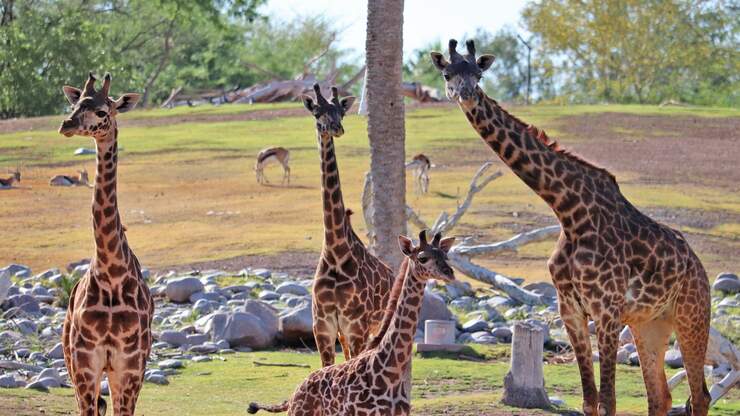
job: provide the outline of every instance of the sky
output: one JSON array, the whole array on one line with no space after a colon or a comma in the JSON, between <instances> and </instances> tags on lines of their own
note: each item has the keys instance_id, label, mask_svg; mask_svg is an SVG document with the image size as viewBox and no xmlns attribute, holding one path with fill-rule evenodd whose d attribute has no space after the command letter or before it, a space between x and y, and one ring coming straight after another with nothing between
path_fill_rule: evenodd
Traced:
<instances>
[{"instance_id":1,"label":"sky","mask_svg":"<svg viewBox=\"0 0 740 416\"><path fill-rule=\"evenodd\" d=\"M440 40L444 46L450 37L463 41L465 33L472 33L478 28L483 28L490 32L494 32L507 24L522 31L518 24L520 13L528 0L405 0L404 11L404 56L408 57L414 49L418 49L432 42ZM323 15L335 21L337 29L344 29L339 37L339 47L353 49L359 53L364 52L367 11L367 0L268 0L268 4L261 10L266 14L284 20L291 20L297 16L310 15Z\"/></svg>"}]
</instances>

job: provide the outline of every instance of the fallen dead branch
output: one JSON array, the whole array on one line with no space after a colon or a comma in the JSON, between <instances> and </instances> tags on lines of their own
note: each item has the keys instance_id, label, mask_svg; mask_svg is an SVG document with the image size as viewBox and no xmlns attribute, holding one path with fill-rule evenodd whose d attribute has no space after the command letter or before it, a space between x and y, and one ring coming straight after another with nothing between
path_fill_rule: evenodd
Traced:
<instances>
[{"instance_id":1,"label":"fallen dead branch","mask_svg":"<svg viewBox=\"0 0 740 416\"><path fill-rule=\"evenodd\" d=\"M306 368L310 368L310 366L306 364L281 363L267 363L265 362L253 361L253 364L256 366L282 367L289 367Z\"/></svg>"}]
</instances>

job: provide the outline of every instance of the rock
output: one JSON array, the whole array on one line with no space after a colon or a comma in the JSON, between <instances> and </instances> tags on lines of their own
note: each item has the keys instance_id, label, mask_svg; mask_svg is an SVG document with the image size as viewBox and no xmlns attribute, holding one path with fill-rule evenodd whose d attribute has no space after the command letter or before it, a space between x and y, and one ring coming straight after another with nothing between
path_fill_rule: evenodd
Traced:
<instances>
[{"instance_id":1,"label":"rock","mask_svg":"<svg viewBox=\"0 0 740 416\"><path fill-rule=\"evenodd\" d=\"M665 354L664 359L665 357L665 364L669 367L673 369L683 368L683 362L682 355L680 350L674 349L668 349Z\"/></svg>"},{"instance_id":2,"label":"rock","mask_svg":"<svg viewBox=\"0 0 740 416\"><path fill-rule=\"evenodd\" d=\"M75 262L73 262L69 263L66 267L66 269L68 273L72 273L78 266L85 265L89 265L91 261L90 259L82 259Z\"/></svg>"},{"instance_id":3,"label":"rock","mask_svg":"<svg viewBox=\"0 0 740 416\"><path fill-rule=\"evenodd\" d=\"M445 288L448 294L451 299L457 299L464 296L472 297L475 293L470 283L457 280L445 284Z\"/></svg>"},{"instance_id":4,"label":"rock","mask_svg":"<svg viewBox=\"0 0 740 416\"><path fill-rule=\"evenodd\" d=\"M468 321L463 324L462 329L466 332L474 333L476 332L483 331L487 330L489 326L487 321L480 319L473 319Z\"/></svg>"},{"instance_id":5,"label":"rock","mask_svg":"<svg viewBox=\"0 0 740 416\"><path fill-rule=\"evenodd\" d=\"M276 292L269 290L264 290L258 295L259 299L265 301L269 301L278 300L281 296Z\"/></svg>"},{"instance_id":6,"label":"rock","mask_svg":"<svg viewBox=\"0 0 740 416\"><path fill-rule=\"evenodd\" d=\"M195 302L195 303L192 308L193 312L197 314L198 316L205 315L211 312L213 308L212 307L209 301L205 299L200 299Z\"/></svg>"},{"instance_id":7,"label":"rock","mask_svg":"<svg viewBox=\"0 0 740 416\"><path fill-rule=\"evenodd\" d=\"M19 387L19 385L12 374L8 374L0 376L0 388L14 388Z\"/></svg>"},{"instance_id":8,"label":"rock","mask_svg":"<svg viewBox=\"0 0 740 416\"><path fill-rule=\"evenodd\" d=\"M212 361L211 357L204 355L200 356L196 356L191 359L192 361L197 363L204 362L208 362Z\"/></svg>"},{"instance_id":9,"label":"rock","mask_svg":"<svg viewBox=\"0 0 740 416\"><path fill-rule=\"evenodd\" d=\"M418 326L423 327L425 321L430 319L435 320L453 320L454 318L452 312L448 309L447 305L442 297L428 289L425 290Z\"/></svg>"},{"instance_id":10,"label":"rock","mask_svg":"<svg viewBox=\"0 0 740 416\"><path fill-rule=\"evenodd\" d=\"M19 294L17 295L9 296L3 304L3 309L8 310L14 308L18 308L18 310L29 314L36 314L40 312L40 308L39 303L33 296L25 294Z\"/></svg>"},{"instance_id":11,"label":"rock","mask_svg":"<svg viewBox=\"0 0 740 416\"><path fill-rule=\"evenodd\" d=\"M4 302L8 295L12 283L7 273L0 273L0 306Z\"/></svg>"},{"instance_id":12,"label":"rock","mask_svg":"<svg viewBox=\"0 0 740 416\"><path fill-rule=\"evenodd\" d=\"M182 361L174 359L169 359L158 362L158 366L159 368L164 370L165 369L179 369L184 367L184 365Z\"/></svg>"},{"instance_id":13,"label":"rock","mask_svg":"<svg viewBox=\"0 0 740 416\"><path fill-rule=\"evenodd\" d=\"M186 344L193 345L200 345L208 341L210 337L206 334L192 334L187 336L186 340L187 338Z\"/></svg>"},{"instance_id":14,"label":"rock","mask_svg":"<svg viewBox=\"0 0 740 416\"><path fill-rule=\"evenodd\" d=\"M619 348L618 352L617 353L617 363L620 364L629 365L630 363L630 356L631 352L624 348Z\"/></svg>"},{"instance_id":15,"label":"rock","mask_svg":"<svg viewBox=\"0 0 740 416\"><path fill-rule=\"evenodd\" d=\"M63 353L63 348L61 343L57 343L55 346L46 353L49 358L52 359L62 359L64 358Z\"/></svg>"},{"instance_id":16,"label":"rock","mask_svg":"<svg viewBox=\"0 0 740 416\"><path fill-rule=\"evenodd\" d=\"M545 282L534 282L536 283L531 283L524 286L523 289L528 290L548 298L555 299L557 298L557 291L555 287L551 283Z\"/></svg>"},{"instance_id":17,"label":"rock","mask_svg":"<svg viewBox=\"0 0 740 416\"><path fill-rule=\"evenodd\" d=\"M482 344L498 344L497 338L496 338L486 331L478 331L480 332L475 332L471 334L472 342Z\"/></svg>"},{"instance_id":18,"label":"rock","mask_svg":"<svg viewBox=\"0 0 740 416\"><path fill-rule=\"evenodd\" d=\"M74 151L74 155L76 156L89 155L93 155L95 154L95 150L86 148L78 148Z\"/></svg>"},{"instance_id":19,"label":"rock","mask_svg":"<svg viewBox=\"0 0 740 416\"><path fill-rule=\"evenodd\" d=\"M214 343L208 342L201 345L192 345L187 351L200 354L212 354L218 351L219 349Z\"/></svg>"},{"instance_id":20,"label":"rock","mask_svg":"<svg viewBox=\"0 0 740 416\"><path fill-rule=\"evenodd\" d=\"M110 394L110 390L109 383L107 379L101 381L100 388L100 394L104 396L109 396Z\"/></svg>"},{"instance_id":21,"label":"rock","mask_svg":"<svg viewBox=\"0 0 740 416\"><path fill-rule=\"evenodd\" d=\"M15 355L19 358L28 358L31 354L31 350L27 348L19 348L15 351Z\"/></svg>"},{"instance_id":22,"label":"rock","mask_svg":"<svg viewBox=\"0 0 740 416\"><path fill-rule=\"evenodd\" d=\"M732 294L740 292L740 280L733 274L726 273L719 276L712 286L712 290L721 292L725 294Z\"/></svg>"},{"instance_id":23,"label":"rock","mask_svg":"<svg viewBox=\"0 0 740 416\"><path fill-rule=\"evenodd\" d=\"M30 389L48 393L49 391L49 387L44 383L46 382L42 380L38 380L31 383L26 386L26 389Z\"/></svg>"},{"instance_id":24,"label":"rock","mask_svg":"<svg viewBox=\"0 0 740 416\"><path fill-rule=\"evenodd\" d=\"M159 341L165 342L176 347L178 347L184 344L187 344L187 336L184 332L173 330L166 330L161 333L159 337Z\"/></svg>"},{"instance_id":25,"label":"rock","mask_svg":"<svg viewBox=\"0 0 740 416\"><path fill-rule=\"evenodd\" d=\"M268 270L263 268L260 268L252 270L251 274L255 276L260 277L267 279L267 278L271 277L272 273Z\"/></svg>"},{"instance_id":26,"label":"rock","mask_svg":"<svg viewBox=\"0 0 740 416\"><path fill-rule=\"evenodd\" d=\"M501 296L494 296L489 299L486 302L487 305L492 308L505 307L509 307L514 305L514 303L509 298Z\"/></svg>"},{"instance_id":27,"label":"rock","mask_svg":"<svg viewBox=\"0 0 740 416\"><path fill-rule=\"evenodd\" d=\"M721 272L723 273L719 273L716 277L716 280L723 279L729 279L737 281L740 281L740 277L733 273L727 272Z\"/></svg>"},{"instance_id":28,"label":"rock","mask_svg":"<svg viewBox=\"0 0 740 416\"><path fill-rule=\"evenodd\" d=\"M313 338L313 332L312 328L313 324L311 306L311 302L306 302L293 309L281 313L279 320L279 330L281 334L281 338L288 343L298 343L302 340L309 341Z\"/></svg>"},{"instance_id":29,"label":"rock","mask_svg":"<svg viewBox=\"0 0 740 416\"><path fill-rule=\"evenodd\" d=\"M158 374L152 374L145 376L145 381L153 383L159 385L168 385L169 383L165 375L157 373Z\"/></svg>"},{"instance_id":30,"label":"rock","mask_svg":"<svg viewBox=\"0 0 740 416\"><path fill-rule=\"evenodd\" d=\"M558 407L565 407L566 405L566 403L562 399L557 396L550 396L549 399L551 405Z\"/></svg>"},{"instance_id":31,"label":"rock","mask_svg":"<svg viewBox=\"0 0 740 416\"><path fill-rule=\"evenodd\" d=\"M258 317L261 321L263 326L267 332L276 336L279 330L278 314L278 310L266 303L258 300L250 299L245 301L243 307L238 310L244 312L252 314Z\"/></svg>"},{"instance_id":32,"label":"rock","mask_svg":"<svg viewBox=\"0 0 740 416\"><path fill-rule=\"evenodd\" d=\"M227 341L230 345L235 347L244 346L257 349L263 349L272 346L277 334L277 331L272 332L268 324L264 323L257 315L246 312L235 312L231 313L221 312L217 312L200 319L195 324L201 331L210 335L212 340L217 341L222 339Z\"/></svg>"},{"instance_id":33,"label":"rock","mask_svg":"<svg viewBox=\"0 0 740 416\"><path fill-rule=\"evenodd\" d=\"M589 334L592 335L596 335L596 325L594 321L592 320L588 322L588 326Z\"/></svg>"},{"instance_id":34,"label":"rock","mask_svg":"<svg viewBox=\"0 0 740 416\"><path fill-rule=\"evenodd\" d=\"M284 282L277 286L275 290L278 294L291 294L297 296L308 296L309 292L305 287L299 284L292 282Z\"/></svg>"},{"instance_id":35,"label":"rock","mask_svg":"<svg viewBox=\"0 0 740 416\"><path fill-rule=\"evenodd\" d=\"M204 286L200 280L194 277L186 276L188 277L183 277L169 280L166 285L165 292L166 297L172 302L181 303L187 302L192 294L198 292L203 291Z\"/></svg>"},{"instance_id":36,"label":"rock","mask_svg":"<svg viewBox=\"0 0 740 416\"><path fill-rule=\"evenodd\" d=\"M17 325L18 330L21 334L26 335L36 334L38 327L35 322L25 319L16 322L16 327Z\"/></svg>"},{"instance_id":37,"label":"rock","mask_svg":"<svg viewBox=\"0 0 740 416\"><path fill-rule=\"evenodd\" d=\"M72 270L71 275L72 277L76 278L80 278L84 276L89 270L90 266L89 264L80 264Z\"/></svg>"},{"instance_id":38,"label":"rock","mask_svg":"<svg viewBox=\"0 0 740 416\"><path fill-rule=\"evenodd\" d=\"M451 307L455 307L464 310L469 310L473 308L475 301L472 297L467 296L463 296L453 300L450 304Z\"/></svg>"},{"instance_id":39,"label":"rock","mask_svg":"<svg viewBox=\"0 0 740 416\"><path fill-rule=\"evenodd\" d=\"M639 354L635 351L636 352L632 352L629 357L629 361L630 365L637 366L639 366Z\"/></svg>"},{"instance_id":40,"label":"rock","mask_svg":"<svg viewBox=\"0 0 740 416\"><path fill-rule=\"evenodd\" d=\"M200 300L203 300L217 302L221 299L221 294L217 292L197 292L190 295L189 300L191 303L195 303Z\"/></svg>"},{"instance_id":41,"label":"rock","mask_svg":"<svg viewBox=\"0 0 740 416\"><path fill-rule=\"evenodd\" d=\"M634 340L629 327L625 326L620 333L619 338L619 345L622 346L626 344L633 344Z\"/></svg>"},{"instance_id":42,"label":"rock","mask_svg":"<svg viewBox=\"0 0 740 416\"><path fill-rule=\"evenodd\" d=\"M17 264L10 264L4 268L0 268L0 275L6 274L10 277L19 277L23 278L31 276L31 270L28 266Z\"/></svg>"},{"instance_id":43,"label":"rock","mask_svg":"<svg viewBox=\"0 0 740 416\"><path fill-rule=\"evenodd\" d=\"M512 332L510 328L506 327L500 327L492 330L491 335L497 338L500 342L505 343L511 343L512 339Z\"/></svg>"}]
</instances>

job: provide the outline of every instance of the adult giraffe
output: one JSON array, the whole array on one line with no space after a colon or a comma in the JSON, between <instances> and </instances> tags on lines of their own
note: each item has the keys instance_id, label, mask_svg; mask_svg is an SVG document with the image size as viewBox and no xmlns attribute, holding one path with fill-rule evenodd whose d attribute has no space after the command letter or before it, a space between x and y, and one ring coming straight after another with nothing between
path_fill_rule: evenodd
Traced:
<instances>
[{"instance_id":1,"label":"adult giraffe","mask_svg":"<svg viewBox=\"0 0 740 416\"><path fill-rule=\"evenodd\" d=\"M69 117L62 122L59 132L68 137L79 135L93 137L97 151L97 168L92 205L93 228L96 250L88 272L73 288L63 328L62 342L66 365L74 387L80 415L89 416L105 415L106 403L100 396L100 384L103 379L103 373L107 373L115 416L133 416L151 346L151 323L153 304L149 290L142 276L138 260L128 245L117 207L116 175L117 163L117 131L116 115L131 110L139 100L139 94L125 94L115 101L108 97L111 79L110 74L106 74L102 88L96 92L94 88L95 79L91 72L83 90L67 86L62 89L73 109Z\"/></svg>"},{"instance_id":2,"label":"adult giraffe","mask_svg":"<svg viewBox=\"0 0 740 416\"><path fill-rule=\"evenodd\" d=\"M450 62L439 52L431 52L432 61L445 78L447 96L458 104L483 140L511 169L552 208L562 226L562 232L548 264L558 295L560 313L575 351L581 375L584 400L583 409L586 415L612 416L616 413L615 378L619 332L624 324L629 325L635 338L647 391L650 415L665 415L671 407L671 398L663 369L664 355L671 332L677 332L690 384L691 396L686 408L689 415L707 415L709 398L703 374L710 319L710 296L708 279L701 263L680 233L645 216L622 195L614 175L568 152L549 140L545 133L509 114L482 91L478 84L482 74L494 61L493 55L482 55L476 60L473 40L467 42L467 55L463 56L456 52L457 41L449 41ZM600 391L595 386L589 335L587 324L589 316L596 324L601 370Z\"/></svg>"},{"instance_id":3,"label":"adult giraffe","mask_svg":"<svg viewBox=\"0 0 740 416\"><path fill-rule=\"evenodd\" d=\"M367 348L368 343L380 326L387 303L394 276L392 270L371 253L353 230L349 218L351 213L344 205L333 139L344 134L342 119L354 101L354 97L339 99L337 88L332 88L331 102L324 98L317 83L314 87L316 100L308 96L303 97L304 104L316 120L316 127L321 158L321 173L324 220L324 237L321 255L314 279L312 313L314 325L313 330L323 366L333 365L335 358L335 345L338 335L346 359L356 356Z\"/></svg>"}]
</instances>

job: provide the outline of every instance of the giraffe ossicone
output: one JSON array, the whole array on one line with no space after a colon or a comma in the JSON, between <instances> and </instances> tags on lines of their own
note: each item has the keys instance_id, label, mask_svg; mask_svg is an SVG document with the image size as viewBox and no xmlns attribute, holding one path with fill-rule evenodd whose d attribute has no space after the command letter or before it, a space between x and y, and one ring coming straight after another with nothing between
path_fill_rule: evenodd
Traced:
<instances>
[{"instance_id":1,"label":"giraffe ossicone","mask_svg":"<svg viewBox=\"0 0 740 416\"><path fill-rule=\"evenodd\" d=\"M658 223L643 214L623 196L615 178L611 173L561 148L542 131L514 117L484 93L478 84L484 71L495 61L491 54L477 57L473 40L466 41L467 55L457 53L457 40L449 41L449 61L439 52L431 52L432 62L444 77L446 95L458 104L473 127L483 140L516 175L551 207L563 228L555 250L547 263L558 293L558 305L579 365L584 398L583 409L586 416L613 416L616 412L615 377L619 333L625 324L629 325L635 338L647 392L650 415L665 415L671 408L671 398L663 367L664 355L670 335L676 331L688 376L691 393L688 407L692 415L707 416L709 399L703 374L711 311L709 285L703 266L680 232ZM590 317L595 321L600 355L600 389L596 388L587 322Z\"/></svg>"},{"instance_id":2,"label":"giraffe ossicone","mask_svg":"<svg viewBox=\"0 0 740 416\"><path fill-rule=\"evenodd\" d=\"M383 333L376 339L377 343L370 349L344 363L325 367L310 374L304 382L298 386L291 399L279 405L267 406L251 403L248 408L249 414L262 410L275 413L287 411L290 416L379 414L386 415L409 415L411 411L411 364L413 345L427 280L434 279L449 282L455 280L454 273L448 262L447 253L454 242L454 238L441 238L440 234L435 235L431 242L427 242L426 231L421 231L419 238L419 245L415 245L410 238L399 236L399 245L404 257L393 288L398 294L396 304L384 314Z\"/></svg>"},{"instance_id":3,"label":"giraffe ossicone","mask_svg":"<svg viewBox=\"0 0 740 416\"><path fill-rule=\"evenodd\" d=\"M144 381L144 373L151 348L151 323L154 305L147 285L143 278L139 261L129 246L120 217L117 202L117 132L116 115L134 108L139 99L139 94L124 94L116 101L109 97L111 75L106 73L102 89L95 91L95 78L91 72L83 89L65 86L63 90L72 108L71 114L60 124L59 133L69 137L76 135L93 137L96 144L96 159L97 165L92 204L93 231L96 249L88 271L72 289L63 328L62 341L65 362L74 388L80 416L103 416L108 408L100 392L101 381L107 374L114 415L119 416L134 416L139 393Z\"/></svg>"}]
</instances>

